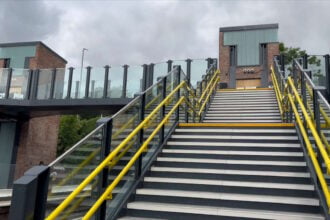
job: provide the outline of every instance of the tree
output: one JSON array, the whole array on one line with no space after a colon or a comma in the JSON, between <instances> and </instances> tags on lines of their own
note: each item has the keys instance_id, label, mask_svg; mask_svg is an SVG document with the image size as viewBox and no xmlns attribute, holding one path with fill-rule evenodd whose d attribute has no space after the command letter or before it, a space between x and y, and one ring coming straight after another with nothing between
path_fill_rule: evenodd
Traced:
<instances>
[{"instance_id":1,"label":"tree","mask_svg":"<svg viewBox=\"0 0 330 220\"><path fill-rule=\"evenodd\" d=\"M93 117L89 116L86 118L82 118L81 116L77 115L65 115L61 117L60 121L60 125L58 139L57 155L61 155L63 153L69 148L71 147L90 132L94 129L95 129L96 123L99 117Z\"/></svg>"},{"instance_id":2,"label":"tree","mask_svg":"<svg viewBox=\"0 0 330 220\"><path fill-rule=\"evenodd\" d=\"M297 58L300 58L307 54L305 50L302 50L298 47L286 47L282 41L279 45L280 54L283 54L285 57L285 65L289 65L292 64L292 61ZM309 56L308 59L308 64L312 65L315 64L316 66L320 66L321 64L321 60L320 60L315 56ZM290 71L292 70L290 69L289 69Z\"/></svg>"}]
</instances>

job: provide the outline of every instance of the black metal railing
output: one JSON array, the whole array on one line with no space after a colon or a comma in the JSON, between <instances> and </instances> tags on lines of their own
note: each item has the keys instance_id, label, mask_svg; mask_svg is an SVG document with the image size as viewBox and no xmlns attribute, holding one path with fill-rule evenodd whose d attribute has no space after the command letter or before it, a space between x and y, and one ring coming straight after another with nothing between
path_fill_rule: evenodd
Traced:
<instances>
[{"instance_id":1,"label":"black metal railing","mask_svg":"<svg viewBox=\"0 0 330 220\"><path fill-rule=\"evenodd\" d=\"M203 104L207 105L214 94L218 80L219 74L216 70L217 66L215 62L210 64L197 89L191 87L187 76L182 70L180 66L174 66L167 75L156 78L157 82L138 95L128 104L110 118L101 118L98 122L98 127L53 162L46 167L36 168L41 173L36 172L30 177L28 182L21 182L25 175L14 183L13 201L10 213L11 218L29 215L40 215L42 219L50 213L69 196L78 185L86 178L113 152L117 151L110 163L81 190L79 194L61 214L61 218L72 218L81 216L99 197L114 178L139 149L149 136L156 128L160 122L164 123L158 132L148 144L148 150L141 155L135 164L118 184L112 194L112 199L102 204L97 213L98 219L115 218L121 209L150 167L156 156L179 122L197 122L203 117L204 113L199 113L194 110ZM134 136L132 132L142 122L146 123ZM174 114L164 121L167 114L178 104ZM119 145L130 136L129 141L118 150ZM34 190L21 194L19 188L27 191L28 187ZM183 96L188 101L178 105ZM24 209L23 214L13 210ZM158 107L161 106L160 111L155 112ZM175 95L167 96L175 91ZM39 180L44 183L39 185ZM213 85L213 91L209 84ZM145 117L149 117L147 123Z\"/></svg>"},{"instance_id":2,"label":"black metal railing","mask_svg":"<svg viewBox=\"0 0 330 220\"><path fill-rule=\"evenodd\" d=\"M153 64L135 65L112 66L98 67L75 68L37 69L18 69L14 68L0 69L0 103L2 99L23 100L38 100L61 99L76 99L99 98L133 98L135 94L145 90L156 82L157 78L163 76L172 69L172 65L180 65L183 70L187 75L187 79L195 86L200 77L212 63L216 63L216 59L209 58L205 59L196 59L176 60Z\"/></svg>"}]
</instances>

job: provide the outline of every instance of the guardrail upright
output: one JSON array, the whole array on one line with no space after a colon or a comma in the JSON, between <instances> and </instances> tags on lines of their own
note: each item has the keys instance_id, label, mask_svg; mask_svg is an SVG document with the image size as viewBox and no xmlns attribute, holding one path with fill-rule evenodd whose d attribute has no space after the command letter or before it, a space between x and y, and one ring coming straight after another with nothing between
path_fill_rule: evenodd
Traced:
<instances>
[{"instance_id":1,"label":"guardrail upright","mask_svg":"<svg viewBox=\"0 0 330 220\"><path fill-rule=\"evenodd\" d=\"M109 90L108 92L109 88L109 73L110 67L111 66L107 65L103 67L105 68L104 84L103 97L103 98L107 98L108 96Z\"/></svg>"},{"instance_id":2,"label":"guardrail upright","mask_svg":"<svg viewBox=\"0 0 330 220\"><path fill-rule=\"evenodd\" d=\"M140 94L140 98L139 119L139 125L145 118L145 113L146 97L146 93L144 92ZM142 171L142 155L140 155L135 163L135 176L134 174L135 180L137 180L140 178ZM136 150L136 153L142 144L143 144L144 140L144 129L140 129L138 135L138 139L135 150Z\"/></svg>"},{"instance_id":3,"label":"guardrail upright","mask_svg":"<svg viewBox=\"0 0 330 220\"><path fill-rule=\"evenodd\" d=\"M55 68L52 70L51 79L50 94L49 99L53 99L54 97L55 83L56 79L57 69Z\"/></svg>"},{"instance_id":4,"label":"guardrail upright","mask_svg":"<svg viewBox=\"0 0 330 220\"><path fill-rule=\"evenodd\" d=\"M71 97L72 81L74 68L72 67L70 67L69 70L68 83L67 94L66 99L70 99Z\"/></svg>"},{"instance_id":5,"label":"guardrail upright","mask_svg":"<svg viewBox=\"0 0 330 220\"><path fill-rule=\"evenodd\" d=\"M175 87L179 85L181 80L180 78L181 74L181 67L180 65L176 65L173 67L175 70L175 74L174 74L176 79L176 83ZM176 121L177 123L180 119L180 110L179 106L176 110ZM177 102L180 98L180 90L182 89L178 89L177 93L176 94L176 100Z\"/></svg>"},{"instance_id":6,"label":"guardrail upright","mask_svg":"<svg viewBox=\"0 0 330 220\"><path fill-rule=\"evenodd\" d=\"M326 82L327 98L328 102L330 102L330 56L329 54L325 54L327 55L324 55L325 63L325 68Z\"/></svg>"},{"instance_id":7,"label":"guardrail upright","mask_svg":"<svg viewBox=\"0 0 330 220\"><path fill-rule=\"evenodd\" d=\"M102 132L102 138L100 156L100 161L102 161L110 154L111 150L112 133L113 123L113 119L108 117L100 118L97 122L97 126L100 126L101 124L105 124L105 125ZM105 167L101 173L99 175L98 189L97 191L98 197L102 195L108 185L108 181L109 169L108 167ZM100 207L96 215L96 219L99 220L104 220L106 217L106 201L104 201Z\"/></svg>"}]
</instances>

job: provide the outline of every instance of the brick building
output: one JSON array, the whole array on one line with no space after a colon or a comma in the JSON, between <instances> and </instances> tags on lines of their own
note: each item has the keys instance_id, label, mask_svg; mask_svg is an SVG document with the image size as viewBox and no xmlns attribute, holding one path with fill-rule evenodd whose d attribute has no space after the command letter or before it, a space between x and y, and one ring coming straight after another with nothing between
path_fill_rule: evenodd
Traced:
<instances>
[{"instance_id":1,"label":"brick building","mask_svg":"<svg viewBox=\"0 0 330 220\"><path fill-rule=\"evenodd\" d=\"M278 31L278 24L265 24L261 25L240 26L232 27L224 27L220 28L219 41L219 65L221 73L221 82L225 82L224 86L231 88L268 87L270 80L269 70L272 63L273 56L279 54Z\"/></svg>"},{"instance_id":2,"label":"brick building","mask_svg":"<svg viewBox=\"0 0 330 220\"><path fill-rule=\"evenodd\" d=\"M0 184L0 188L9 188L15 178L20 176L28 169L35 165L42 163L47 164L56 158L57 140L57 136L59 128L59 115L53 116L29 118L22 123L17 123L10 121L1 120L0 129L0 145L0 159L1 163L0 172L1 176ZM14 99L23 99L24 90L26 90L28 69L40 69L65 68L67 61L43 43L39 41L37 42L9 43L5 44L0 44L0 97L1 99L5 83L2 79L1 68L13 68L13 72L9 98ZM39 83L42 84L43 77L39 75ZM19 129L19 132L12 132L10 131ZM14 133L18 134L15 138Z\"/></svg>"}]
</instances>

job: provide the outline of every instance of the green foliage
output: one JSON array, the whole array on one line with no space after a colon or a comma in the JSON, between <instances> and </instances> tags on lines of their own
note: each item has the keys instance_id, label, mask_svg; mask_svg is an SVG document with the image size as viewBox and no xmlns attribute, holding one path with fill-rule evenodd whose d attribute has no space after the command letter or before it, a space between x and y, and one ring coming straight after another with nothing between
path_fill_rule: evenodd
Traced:
<instances>
[{"instance_id":1,"label":"green foliage","mask_svg":"<svg viewBox=\"0 0 330 220\"><path fill-rule=\"evenodd\" d=\"M60 155L68 149L94 129L96 125L96 121L100 118L98 117L87 117L87 119L80 117L82 116L76 115L65 115L61 117L60 121L60 125L58 139L57 155Z\"/></svg>"},{"instance_id":2,"label":"green foliage","mask_svg":"<svg viewBox=\"0 0 330 220\"><path fill-rule=\"evenodd\" d=\"M302 56L306 55L306 51L304 50L302 50L298 47L286 47L284 43L282 41L279 45L280 54L283 54L285 57L285 65L290 65L294 59L304 57ZM319 66L321 65L321 60L320 60L315 56L309 56L308 59L308 64ZM291 71L292 68L291 67L287 68Z\"/></svg>"}]
</instances>

